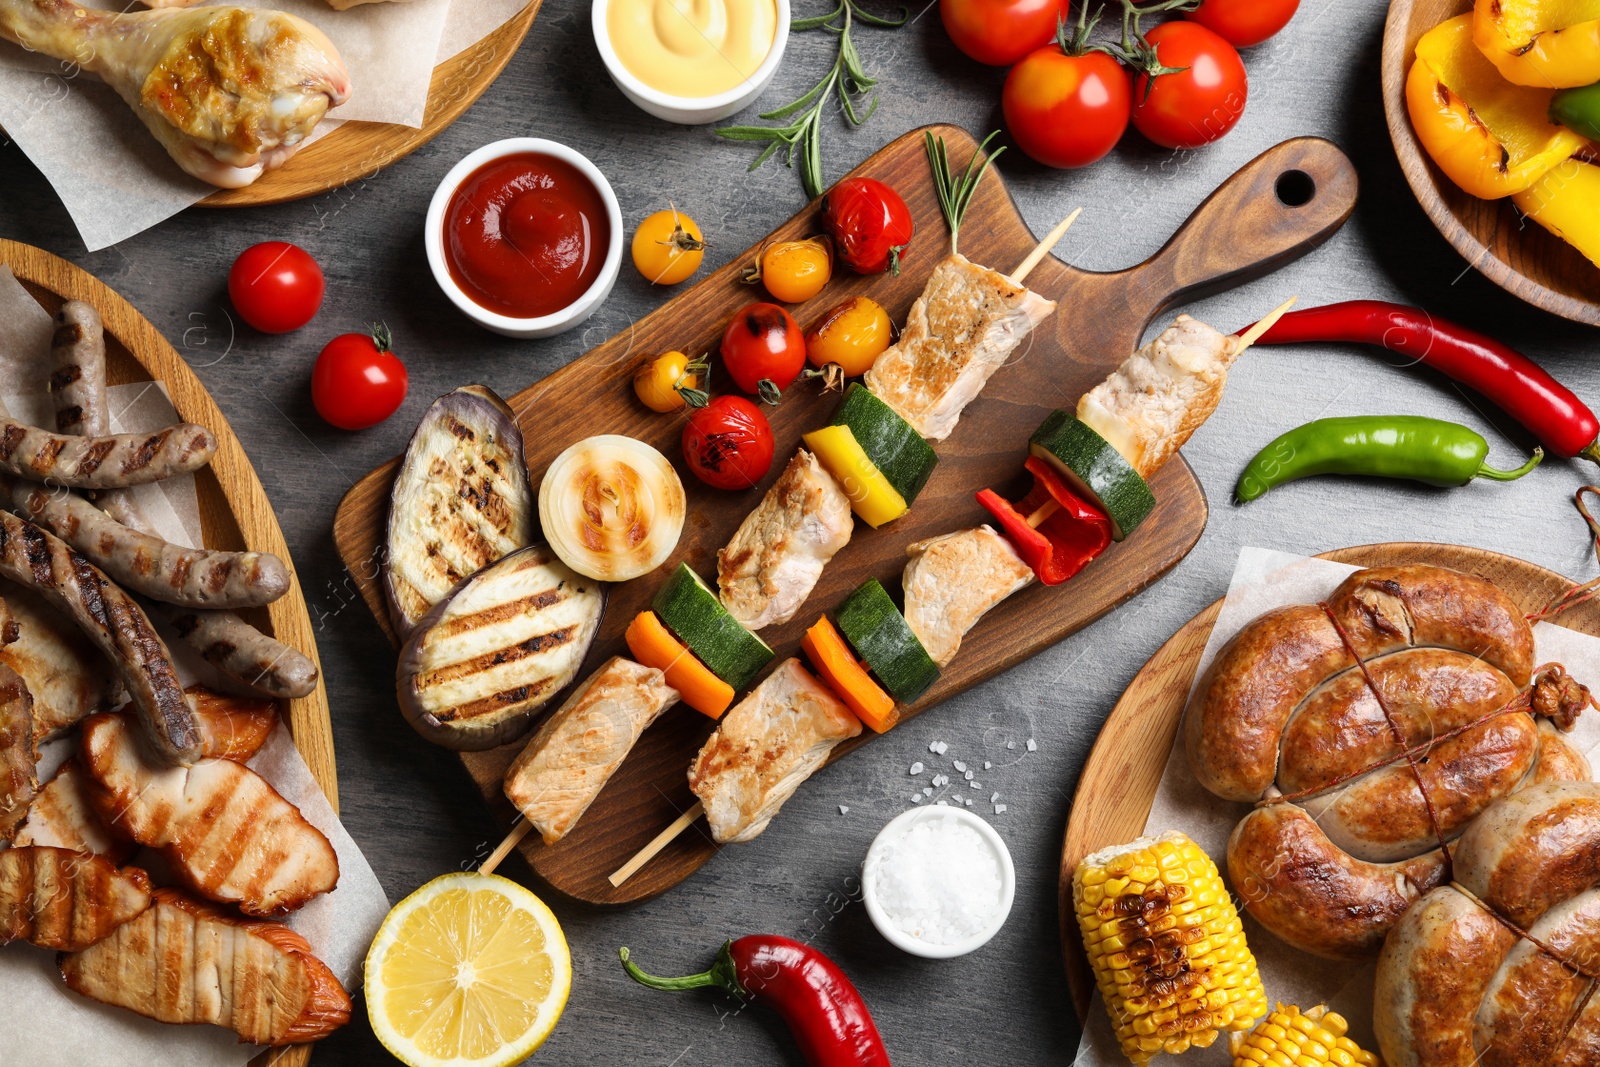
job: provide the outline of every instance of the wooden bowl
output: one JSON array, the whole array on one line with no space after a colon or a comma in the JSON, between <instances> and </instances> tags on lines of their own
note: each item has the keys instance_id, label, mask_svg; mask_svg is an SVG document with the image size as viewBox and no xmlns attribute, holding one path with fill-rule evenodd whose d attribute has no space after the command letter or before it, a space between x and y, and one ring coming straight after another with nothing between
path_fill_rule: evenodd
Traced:
<instances>
[{"instance_id":1,"label":"wooden bowl","mask_svg":"<svg viewBox=\"0 0 1600 1067\"><path fill-rule=\"evenodd\" d=\"M1471 0L1394 0L1389 9L1383 42L1382 85L1387 125L1403 171L1423 210L1448 242L1476 269L1503 288L1536 307L1577 322L1600 326L1600 270L1576 249L1518 213L1509 198L1490 202L1464 193L1435 166L1414 135L1405 100L1405 84L1418 38L1442 21L1471 10Z\"/></svg>"}]
</instances>

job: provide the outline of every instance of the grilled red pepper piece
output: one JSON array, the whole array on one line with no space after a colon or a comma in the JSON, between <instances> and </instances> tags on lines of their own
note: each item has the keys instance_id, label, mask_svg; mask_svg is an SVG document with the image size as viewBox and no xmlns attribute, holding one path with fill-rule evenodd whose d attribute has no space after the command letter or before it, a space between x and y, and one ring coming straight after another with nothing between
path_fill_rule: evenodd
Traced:
<instances>
[{"instance_id":1,"label":"grilled red pepper piece","mask_svg":"<svg viewBox=\"0 0 1600 1067\"><path fill-rule=\"evenodd\" d=\"M715 986L743 1000L755 1000L773 1007L784 1019L809 1067L890 1067L890 1061L871 1016L858 992L843 971L822 953L800 942L777 935L753 935L726 942L708 972L679 978L660 978L646 974L631 962L627 947L618 952L626 970L633 979L654 989L677 990Z\"/></svg>"},{"instance_id":2,"label":"grilled red pepper piece","mask_svg":"<svg viewBox=\"0 0 1600 1067\"><path fill-rule=\"evenodd\" d=\"M1529 430L1550 452L1567 459L1581 454L1600 463L1600 420L1584 402L1533 361L1501 342L1413 307L1379 301L1351 301L1286 313L1257 341L1257 345L1303 342L1358 342L1380 346L1428 366L1477 391Z\"/></svg>"},{"instance_id":3,"label":"grilled red pepper piece","mask_svg":"<svg viewBox=\"0 0 1600 1067\"><path fill-rule=\"evenodd\" d=\"M1060 476L1044 460L1030 456L1024 467L1034 478L1033 489L1015 506L988 488L977 493L977 501L992 514L1021 557L1033 570L1042 585L1057 585L1069 579L1105 550L1111 540L1111 525L1107 516L1075 495ZM1034 527L1029 524L1029 518L1052 500L1058 507Z\"/></svg>"}]
</instances>

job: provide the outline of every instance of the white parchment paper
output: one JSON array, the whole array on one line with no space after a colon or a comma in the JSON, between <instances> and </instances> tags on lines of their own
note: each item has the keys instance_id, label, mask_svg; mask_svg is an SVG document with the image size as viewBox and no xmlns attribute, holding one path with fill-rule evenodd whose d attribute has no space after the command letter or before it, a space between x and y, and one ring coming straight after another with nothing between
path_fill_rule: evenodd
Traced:
<instances>
[{"instance_id":1,"label":"white parchment paper","mask_svg":"<svg viewBox=\"0 0 1600 1067\"><path fill-rule=\"evenodd\" d=\"M6 1006L6 1021L0 1028L0 1066L49 1065L53 1067L127 1067L134 1064L161 1064L173 1067L238 1067L261 1050L241 1043L233 1033L215 1027L164 1025L82 997L64 988L55 965L55 954L20 942L0 947L0 1003ZM295 746L286 726L280 725L250 764L331 841L339 858L340 876L336 890L310 902L288 919L288 925L307 938L316 953L352 992L359 986L364 954L390 904L363 854L338 819ZM51 406L44 388L52 320L4 266L0 264L0 398L13 416L52 426ZM198 546L200 526L192 476L148 485L140 500L146 515L168 539ZM177 421L177 415L159 384L112 387L113 428L130 432L152 430ZM72 752L72 738L46 744L39 772L42 781ZM173 650L183 683L193 682L197 666L182 659L181 648Z\"/></svg>"},{"instance_id":2,"label":"white parchment paper","mask_svg":"<svg viewBox=\"0 0 1600 1067\"><path fill-rule=\"evenodd\" d=\"M212 187L181 172L116 92L75 66L0 42L0 126L42 171L64 203L90 252L112 245L161 222L213 192ZM352 97L319 125L313 140L351 119L421 127L434 66L475 43L524 7L527 0L434 0L366 4L339 13L320 0L232 0L244 6L271 7L304 17L329 35L345 60L354 86ZM120 0L83 0L88 6L121 8Z\"/></svg>"},{"instance_id":3,"label":"white parchment paper","mask_svg":"<svg viewBox=\"0 0 1600 1067\"><path fill-rule=\"evenodd\" d=\"M1281 1002L1307 1008L1324 1003L1351 1022L1350 1036L1364 1048L1376 1052L1370 1018L1375 964L1329 961L1289 948L1244 914L1245 933L1259 966L1269 1003ZM1248 622L1268 610L1283 606L1319 602L1358 567L1266 549L1247 548L1242 551L1225 601L1201 658L1195 680L1201 678L1221 647ZM1143 832L1152 835L1171 829L1182 830L1211 855L1226 876L1226 844L1235 826L1251 807L1218 799L1198 784L1189 766L1180 731ZM1593 687L1600 683L1600 639L1546 622L1535 625L1536 663L1559 661L1580 681ZM1075 1063L1078 1067L1127 1067L1099 994L1093 1002ZM1590 709L1564 739L1596 766L1600 761L1600 714ZM1208 1050L1191 1050L1180 1058L1161 1056L1156 1061L1192 1067L1228 1067L1225 1035Z\"/></svg>"}]
</instances>

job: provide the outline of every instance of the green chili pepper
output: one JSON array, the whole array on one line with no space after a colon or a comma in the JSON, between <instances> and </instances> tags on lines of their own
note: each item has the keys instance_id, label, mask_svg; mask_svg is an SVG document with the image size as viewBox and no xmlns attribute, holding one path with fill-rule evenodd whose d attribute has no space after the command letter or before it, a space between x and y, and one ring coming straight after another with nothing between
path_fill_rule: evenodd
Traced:
<instances>
[{"instance_id":1,"label":"green chili pepper","mask_svg":"<svg viewBox=\"0 0 1600 1067\"><path fill-rule=\"evenodd\" d=\"M1360 475L1414 480L1439 487L1463 486L1478 477L1504 481L1518 479L1540 465L1544 452L1538 447L1526 464L1509 472L1486 465L1489 443L1471 428L1443 420L1411 416L1360 416L1317 420L1284 433L1255 456L1245 468L1235 490L1240 503L1252 500L1278 485L1304 477L1327 474Z\"/></svg>"},{"instance_id":2,"label":"green chili pepper","mask_svg":"<svg viewBox=\"0 0 1600 1067\"><path fill-rule=\"evenodd\" d=\"M1559 90L1552 98L1548 111L1550 121L1592 139L1600 139L1600 84Z\"/></svg>"}]
</instances>

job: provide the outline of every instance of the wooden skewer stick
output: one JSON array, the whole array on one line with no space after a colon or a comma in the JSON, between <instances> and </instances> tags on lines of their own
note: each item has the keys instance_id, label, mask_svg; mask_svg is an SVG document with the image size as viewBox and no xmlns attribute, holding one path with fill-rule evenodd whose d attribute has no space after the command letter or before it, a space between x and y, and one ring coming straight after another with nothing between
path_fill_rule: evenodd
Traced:
<instances>
[{"instance_id":1,"label":"wooden skewer stick","mask_svg":"<svg viewBox=\"0 0 1600 1067\"><path fill-rule=\"evenodd\" d=\"M479 868L477 873L492 874L531 829L533 825L524 818L520 817L511 830Z\"/></svg>"},{"instance_id":2,"label":"wooden skewer stick","mask_svg":"<svg viewBox=\"0 0 1600 1067\"><path fill-rule=\"evenodd\" d=\"M1083 210L1080 206L1064 219L1039 243L1010 275L1011 279L1020 285L1027 276L1059 242Z\"/></svg>"},{"instance_id":3,"label":"wooden skewer stick","mask_svg":"<svg viewBox=\"0 0 1600 1067\"><path fill-rule=\"evenodd\" d=\"M619 887L660 852L704 813L703 803L697 800L690 808L685 811L608 879L614 887Z\"/></svg>"},{"instance_id":4,"label":"wooden skewer stick","mask_svg":"<svg viewBox=\"0 0 1600 1067\"><path fill-rule=\"evenodd\" d=\"M1058 500L1051 498L1044 503L1027 517L1026 521L1028 526L1035 529L1039 526L1058 510L1061 506Z\"/></svg>"},{"instance_id":5,"label":"wooden skewer stick","mask_svg":"<svg viewBox=\"0 0 1600 1067\"><path fill-rule=\"evenodd\" d=\"M1292 296L1272 312L1258 322L1242 335L1237 335L1240 343L1238 353L1242 353L1251 346L1273 326L1297 301L1297 297Z\"/></svg>"}]
</instances>

